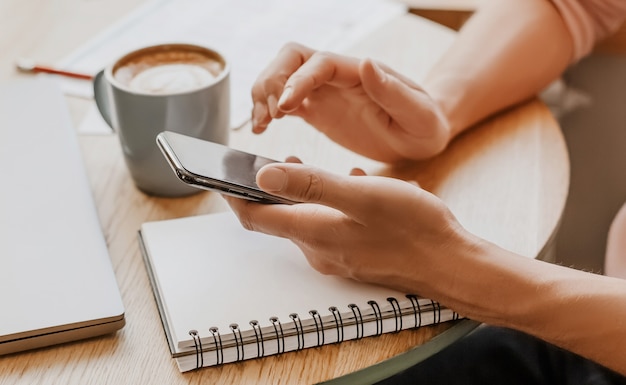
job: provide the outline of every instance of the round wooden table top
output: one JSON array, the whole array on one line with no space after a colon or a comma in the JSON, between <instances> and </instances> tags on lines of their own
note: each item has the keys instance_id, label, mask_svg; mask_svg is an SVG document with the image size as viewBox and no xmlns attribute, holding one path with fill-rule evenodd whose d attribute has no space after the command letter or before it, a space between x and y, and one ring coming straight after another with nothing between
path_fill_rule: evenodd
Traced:
<instances>
[{"instance_id":1,"label":"round wooden table top","mask_svg":"<svg viewBox=\"0 0 626 385\"><path fill-rule=\"evenodd\" d=\"M184 373L179 372L170 354L137 241L137 231L143 222L208 213L227 209L224 201L214 193L205 192L186 198L170 199L145 196L135 188L125 167L117 137L112 135L80 135L80 142L93 193L126 310L126 327L112 335L0 357L0 384L166 383L171 384L196 383L215 384L312 383L330 380L375 365L394 357L396 363L409 351L454 326L453 322L248 361ZM532 258L545 258L565 204L569 180L569 164L566 146L559 127L544 104L534 100L489 119L456 139L446 152L430 160L391 168L346 151L297 119L287 118L276 122L264 135L252 135L247 126L232 133L231 146L278 159L295 154L306 162L344 174L354 167L419 182L421 186L442 198L464 226L473 232L503 247ZM142 1L114 0L107 1L59 0L53 2L7 0L0 5L0 81L27 76L14 71L14 60L22 56L35 57L47 63L55 62ZM387 23L347 52L352 55L373 57L419 81L455 38L452 31L408 13ZM74 123L80 122L91 101L67 98ZM460 338L462 331L449 338Z\"/></svg>"}]
</instances>

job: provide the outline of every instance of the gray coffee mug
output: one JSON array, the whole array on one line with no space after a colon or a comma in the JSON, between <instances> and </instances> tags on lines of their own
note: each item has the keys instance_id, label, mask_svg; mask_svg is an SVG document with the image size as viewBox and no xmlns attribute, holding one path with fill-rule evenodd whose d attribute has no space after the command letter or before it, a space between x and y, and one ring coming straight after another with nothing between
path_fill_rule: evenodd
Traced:
<instances>
[{"instance_id":1,"label":"gray coffee mug","mask_svg":"<svg viewBox=\"0 0 626 385\"><path fill-rule=\"evenodd\" d=\"M201 191L185 184L178 179L156 145L156 135L163 131L172 131L223 144L228 144L230 111L230 89L229 84L230 68L224 57L217 52L208 48L186 44L165 44L140 49L125 55L96 75L94 82L94 93L97 106L105 121L117 132L122 148L126 164L137 188L149 195L169 197L185 196ZM180 56L185 54L186 50L208 55L218 61L221 69L209 83L181 91L161 92L138 90L121 81L119 77L114 76L118 70L137 58L141 59L155 55L184 52L178 56L171 54L178 60L171 65L186 64Z\"/></svg>"}]
</instances>

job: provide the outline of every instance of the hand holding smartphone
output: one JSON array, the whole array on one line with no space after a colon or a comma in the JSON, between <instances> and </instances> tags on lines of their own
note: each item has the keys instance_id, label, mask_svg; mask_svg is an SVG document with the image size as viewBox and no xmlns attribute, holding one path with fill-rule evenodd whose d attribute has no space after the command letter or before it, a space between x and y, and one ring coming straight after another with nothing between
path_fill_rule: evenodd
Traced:
<instances>
[{"instance_id":1,"label":"hand holding smartphone","mask_svg":"<svg viewBox=\"0 0 626 385\"><path fill-rule=\"evenodd\" d=\"M223 145L169 131L165 131L158 134L156 139L159 147L174 172L180 180L187 184L195 187L262 203L272 203L293 204L297 202L272 195L260 189L256 183L256 174L264 165L279 162L275 160L233 149Z\"/></svg>"}]
</instances>

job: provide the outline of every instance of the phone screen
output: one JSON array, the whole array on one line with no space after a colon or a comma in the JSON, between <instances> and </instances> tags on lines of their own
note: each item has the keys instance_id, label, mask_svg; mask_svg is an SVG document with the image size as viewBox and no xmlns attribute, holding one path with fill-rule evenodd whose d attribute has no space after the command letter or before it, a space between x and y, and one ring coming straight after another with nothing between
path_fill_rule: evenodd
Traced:
<instances>
[{"instance_id":1,"label":"phone screen","mask_svg":"<svg viewBox=\"0 0 626 385\"><path fill-rule=\"evenodd\" d=\"M265 203L295 203L274 196L261 190L256 183L256 173L265 165L278 162L278 161L238 150L219 144L172 132L166 131L157 135L157 142L162 151L179 178L183 181L194 186Z\"/></svg>"}]
</instances>

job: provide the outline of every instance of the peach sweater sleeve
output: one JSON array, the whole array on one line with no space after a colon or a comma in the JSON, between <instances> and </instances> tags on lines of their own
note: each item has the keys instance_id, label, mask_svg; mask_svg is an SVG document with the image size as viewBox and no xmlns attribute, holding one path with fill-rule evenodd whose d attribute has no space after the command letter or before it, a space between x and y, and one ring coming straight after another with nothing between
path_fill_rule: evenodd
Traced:
<instances>
[{"instance_id":1,"label":"peach sweater sleeve","mask_svg":"<svg viewBox=\"0 0 626 385\"><path fill-rule=\"evenodd\" d=\"M626 0L551 0L563 18L569 30L573 40L574 46L574 56L571 60L576 61L590 52L596 42L606 37L619 28L626 17Z\"/></svg>"}]
</instances>

